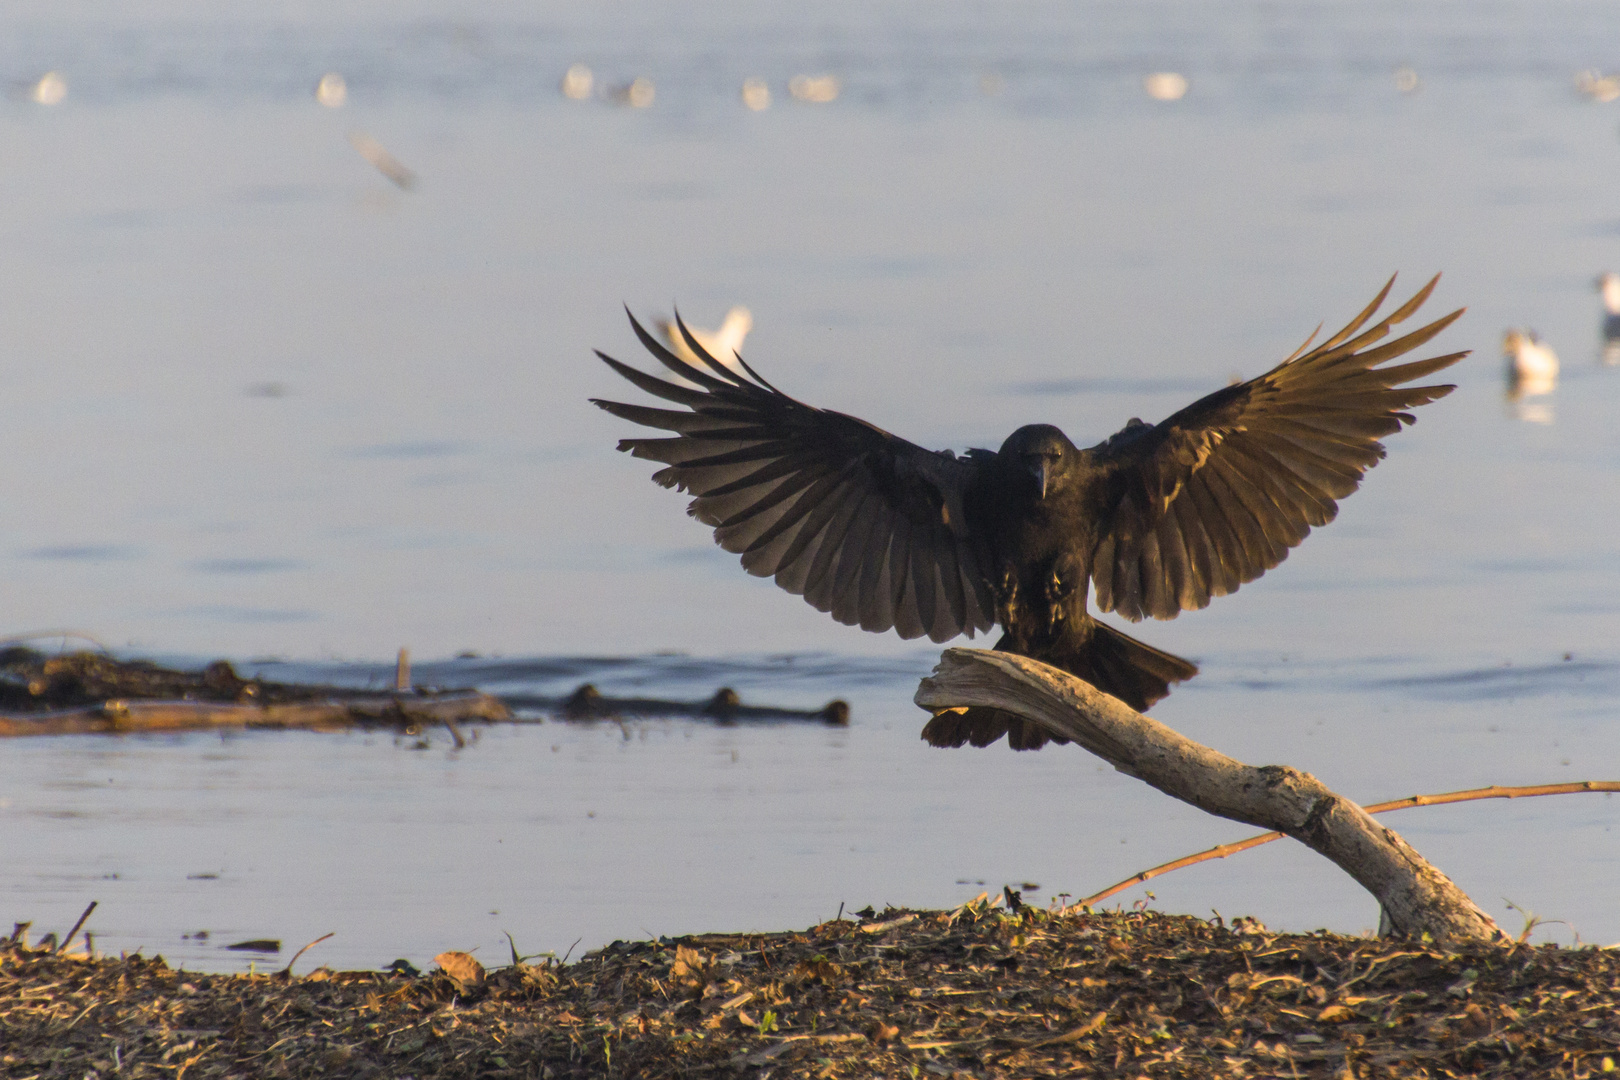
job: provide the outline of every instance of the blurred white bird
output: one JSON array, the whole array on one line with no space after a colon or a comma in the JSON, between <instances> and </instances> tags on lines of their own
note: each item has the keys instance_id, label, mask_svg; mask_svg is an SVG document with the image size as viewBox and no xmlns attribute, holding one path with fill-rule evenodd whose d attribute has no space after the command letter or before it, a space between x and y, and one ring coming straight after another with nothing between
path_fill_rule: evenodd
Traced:
<instances>
[{"instance_id":1,"label":"blurred white bird","mask_svg":"<svg viewBox=\"0 0 1620 1080\"><path fill-rule=\"evenodd\" d=\"M340 73L328 72L320 78L314 91L315 100L323 106L334 109L342 107L346 103L347 93L346 81Z\"/></svg>"},{"instance_id":2,"label":"blurred white bird","mask_svg":"<svg viewBox=\"0 0 1620 1080\"><path fill-rule=\"evenodd\" d=\"M1189 88L1189 83L1186 77L1177 72L1158 72L1146 76L1143 82L1145 92L1156 101L1177 101L1185 96Z\"/></svg>"},{"instance_id":3,"label":"blurred white bird","mask_svg":"<svg viewBox=\"0 0 1620 1080\"><path fill-rule=\"evenodd\" d=\"M564 96L572 100L587 100L591 95L595 79L590 68L582 63L575 63L568 68L561 81L560 88Z\"/></svg>"},{"instance_id":4,"label":"blurred white bird","mask_svg":"<svg viewBox=\"0 0 1620 1080\"><path fill-rule=\"evenodd\" d=\"M1595 70L1584 70L1575 75L1575 85L1577 92L1595 102L1608 103L1620 98L1620 76L1610 75L1605 76L1602 72Z\"/></svg>"},{"instance_id":5,"label":"blurred white bird","mask_svg":"<svg viewBox=\"0 0 1620 1080\"><path fill-rule=\"evenodd\" d=\"M642 75L629 83L609 88L607 97L616 104L623 105L638 109L650 108L655 101L656 90L653 80Z\"/></svg>"},{"instance_id":6,"label":"blurred white bird","mask_svg":"<svg viewBox=\"0 0 1620 1080\"><path fill-rule=\"evenodd\" d=\"M792 97L802 102L813 103L830 103L838 97L841 87L839 79L833 75L810 76L801 74L793 77L789 84L789 91Z\"/></svg>"},{"instance_id":7,"label":"blurred white bird","mask_svg":"<svg viewBox=\"0 0 1620 1080\"><path fill-rule=\"evenodd\" d=\"M65 99L67 92L67 82L57 71L48 71L29 87L28 96L33 102L43 105L56 105Z\"/></svg>"},{"instance_id":8,"label":"blurred white bird","mask_svg":"<svg viewBox=\"0 0 1620 1080\"><path fill-rule=\"evenodd\" d=\"M744 340L752 327L752 315L746 307L736 306L730 309L718 330L708 331L686 324L693 337L711 356L735 370L739 369L734 355L740 353ZM702 370L707 367L689 347L675 324L667 321L658 321L656 325L676 356Z\"/></svg>"},{"instance_id":9,"label":"blurred white bird","mask_svg":"<svg viewBox=\"0 0 1620 1080\"><path fill-rule=\"evenodd\" d=\"M769 108L771 101L771 95L768 85L763 79L752 77L744 81L741 92L741 98L746 107L752 111L758 112Z\"/></svg>"},{"instance_id":10,"label":"blurred white bird","mask_svg":"<svg viewBox=\"0 0 1620 1080\"><path fill-rule=\"evenodd\" d=\"M1559 361L1553 349L1541 341L1533 330L1521 330L1513 327L1505 332L1503 340L1503 354L1507 361L1507 374L1510 396L1515 398L1551 393L1559 372Z\"/></svg>"}]
</instances>

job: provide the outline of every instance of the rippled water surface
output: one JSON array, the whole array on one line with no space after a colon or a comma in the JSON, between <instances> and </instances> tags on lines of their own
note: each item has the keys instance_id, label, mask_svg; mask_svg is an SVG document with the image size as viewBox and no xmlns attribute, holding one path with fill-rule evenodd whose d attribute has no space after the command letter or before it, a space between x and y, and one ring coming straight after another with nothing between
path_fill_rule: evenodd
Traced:
<instances>
[{"instance_id":1,"label":"rippled water surface","mask_svg":"<svg viewBox=\"0 0 1620 1080\"><path fill-rule=\"evenodd\" d=\"M584 399L630 393L589 352L637 353L619 304L714 326L733 303L753 310L748 359L788 392L936 447L993 446L1022 422L1054 421L1083 444L1277 362L1320 322L1348 319L1396 268L1406 289L1443 270L1434 310L1471 309L1437 344L1476 350L1332 524L1242 593L1140 635L1203 666L1154 715L1246 761L1294 763L1364 801L1485 784L1615 778L1620 761L1620 369L1605 364L1595 275L1620 266L1620 107L1576 94L1575 73L1607 64L1620 17L1609 4L976 4L218 5L165 0L136 17L25 1L0 16L0 284L0 635L72 628L125 652L198 662L225 655L267 675L382 681L394 650L465 659L417 666L423 680L552 697L588 679L610 692L699 698L730 684L752 701L812 707L846 697L853 724L541 723L486 729L467 749L381 734L251 734L15 741L0 756L1 892L11 916L62 930L92 898L99 942L228 970L249 962L219 943L274 936L291 949L335 929L306 961L363 967L454 948L561 952L643 934L792 926L870 903L949 904L1008 882L1077 895L1245 830L1172 803L1076 751L930 751L909 698L937 651L843 627L738 568L613 441L628 432ZM1606 795L1412 810L1388 820L1516 931L1515 905L1561 921L1541 931L1563 940L1620 940L1620 842ZM1155 881L1156 906L1355 931L1377 922L1367 897L1314 855L1283 844ZM1499 341L1507 326L1533 326L1564 360L1556 389L1515 401L1504 395ZM644 75L657 89L650 109L564 99L557 80L581 61L609 88ZM355 133L383 144L417 179L401 190L355 152ZM842 80L831 104L793 101L789 78L827 72ZM1154 102L1141 87L1154 70L1187 75L1185 99ZM347 77L346 105L321 108L312 88L327 70ZM754 113L738 101L743 78L766 79L773 103ZM30 98L52 69L67 89L54 106Z\"/></svg>"}]
</instances>

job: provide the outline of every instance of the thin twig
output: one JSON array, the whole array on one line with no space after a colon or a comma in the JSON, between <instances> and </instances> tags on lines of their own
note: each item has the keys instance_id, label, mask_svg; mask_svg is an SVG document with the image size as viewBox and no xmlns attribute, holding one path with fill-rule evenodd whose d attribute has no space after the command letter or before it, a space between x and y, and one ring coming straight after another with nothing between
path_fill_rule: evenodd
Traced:
<instances>
[{"instance_id":1,"label":"thin twig","mask_svg":"<svg viewBox=\"0 0 1620 1080\"><path fill-rule=\"evenodd\" d=\"M60 952L70 943L98 905L99 901L93 900L84 910L68 933L64 936L58 944L55 951Z\"/></svg>"},{"instance_id":2,"label":"thin twig","mask_svg":"<svg viewBox=\"0 0 1620 1080\"><path fill-rule=\"evenodd\" d=\"M1585 781L1568 783L1524 786L1492 786L1437 794L1417 795L1363 807L1368 813L1375 814L1407 808L1490 799L1506 799L1591 792L1620 792L1620 781ZM1094 895L1078 900L1062 910L1092 906L1124 890L1175 870L1213 859L1224 858L1283 838L1285 834L1275 831L1256 835L1240 841L1222 845L1145 870Z\"/></svg>"},{"instance_id":3,"label":"thin twig","mask_svg":"<svg viewBox=\"0 0 1620 1080\"><path fill-rule=\"evenodd\" d=\"M0 647L24 644L31 641L46 641L59 638L63 640L64 651L67 639L81 639L89 642L104 654L111 655L111 650L102 642L91 634L73 630L48 630L0 637Z\"/></svg>"},{"instance_id":4,"label":"thin twig","mask_svg":"<svg viewBox=\"0 0 1620 1080\"><path fill-rule=\"evenodd\" d=\"M335 936L335 932L329 932L307 944L295 953L281 973L284 978L290 978L293 965L303 954L315 945Z\"/></svg>"}]
</instances>

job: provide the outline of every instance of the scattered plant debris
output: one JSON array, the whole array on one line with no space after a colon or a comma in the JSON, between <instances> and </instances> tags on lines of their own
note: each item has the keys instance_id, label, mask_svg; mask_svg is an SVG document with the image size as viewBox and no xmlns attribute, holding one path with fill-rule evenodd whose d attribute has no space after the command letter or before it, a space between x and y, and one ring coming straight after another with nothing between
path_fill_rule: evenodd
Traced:
<instances>
[{"instance_id":1,"label":"scattered plant debris","mask_svg":"<svg viewBox=\"0 0 1620 1080\"><path fill-rule=\"evenodd\" d=\"M1336 936L1274 934L1247 918L1229 925L1149 912L1056 914L1027 904L1015 915L983 899L951 911L884 911L783 934L717 934L613 944L570 964L523 961L489 971L466 953L444 952L429 975L397 961L389 971L206 975L170 970L160 957L89 958L27 945L21 935L0 945L0 1075L20 1078L415 1077L867 1077L1086 1075L1102 1077L1589 1077L1614 1071L1620 1058L1620 954L1604 949L1517 946L1444 952L1420 943Z\"/></svg>"}]
</instances>

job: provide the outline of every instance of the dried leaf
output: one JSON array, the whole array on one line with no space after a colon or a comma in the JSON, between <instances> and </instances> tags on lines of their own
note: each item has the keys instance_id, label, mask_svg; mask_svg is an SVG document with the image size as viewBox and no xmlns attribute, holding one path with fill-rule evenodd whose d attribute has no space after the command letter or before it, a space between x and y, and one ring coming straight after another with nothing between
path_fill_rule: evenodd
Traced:
<instances>
[{"instance_id":1,"label":"dried leaf","mask_svg":"<svg viewBox=\"0 0 1620 1080\"><path fill-rule=\"evenodd\" d=\"M828 986L834 986L842 981L841 968L820 955L801 961L789 973L788 980L798 982L819 981Z\"/></svg>"},{"instance_id":2,"label":"dried leaf","mask_svg":"<svg viewBox=\"0 0 1620 1080\"><path fill-rule=\"evenodd\" d=\"M1470 1002L1465 1009L1462 1018L1458 1024L1459 1029L1465 1034L1474 1037L1488 1033L1493 1026L1489 1017L1483 1009L1476 1003Z\"/></svg>"},{"instance_id":3,"label":"dried leaf","mask_svg":"<svg viewBox=\"0 0 1620 1080\"><path fill-rule=\"evenodd\" d=\"M449 951L436 955L435 962L443 971L462 986L478 985L484 981L486 973L482 964L468 953L456 951Z\"/></svg>"},{"instance_id":4,"label":"dried leaf","mask_svg":"<svg viewBox=\"0 0 1620 1080\"><path fill-rule=\"evenodd\" d=\"M677 946L676 957L670 969L670 977L678 983L703 988L713 977L714 961L698 951L684 946Z\"/></svg>"}]
</instances>

